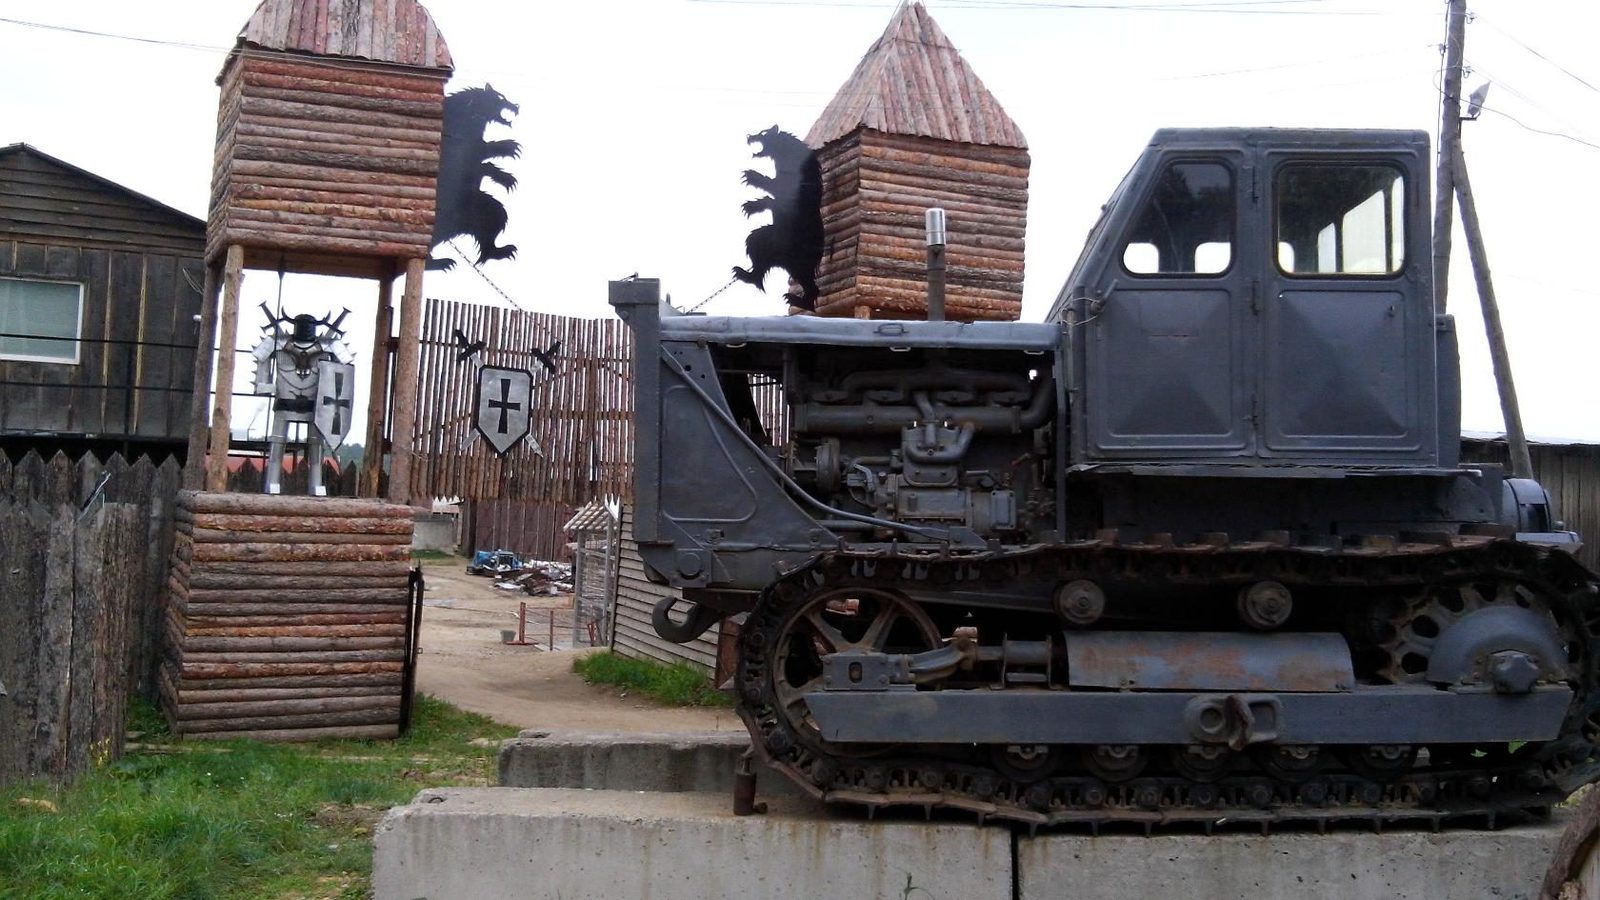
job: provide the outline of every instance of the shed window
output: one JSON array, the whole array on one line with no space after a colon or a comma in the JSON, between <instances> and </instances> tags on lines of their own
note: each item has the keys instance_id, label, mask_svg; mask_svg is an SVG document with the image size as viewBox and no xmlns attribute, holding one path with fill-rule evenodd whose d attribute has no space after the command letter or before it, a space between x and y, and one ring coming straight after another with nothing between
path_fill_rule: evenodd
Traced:
<instances>
[{"instance_id":1,"label":"shed window","mask_svg":"<svg viewBox=\"0 0 1600 900\"><path fill-rule=\"evenodd\" d=\"M1399 272L1405 263L1404 224L1404 180L1399 169L1386 165L1298 164L1284 167L1277 180L1277 241L1279 266L1286 274L1388 275Z\"/></svg>"},{"instance_id":2,"label":"shed window","mask_svg":"<svg viewBox=\"0 0 1600 900\"><path fill-rule=\"evenodd\" d=\"M1225 272L1230 266L1234 234L1235 208L1232 172L1224 165L1214 162L1180 162L1167 166L1141 212L1132 224L1123 253L1123 265L1130 273L1145 275L1213 275Z\"/></svg>"},{"instance_id":3,"label":"shed window","mask_svg":"<svg viewBox=\"0 0 1600 900\"><path fill-rule=\"evenodd\" d=\"M75 283L40 281L0 277L0 359L75 364L79 363L79 343L82 309L82 285Z\"/></svg>"}]
</instances>

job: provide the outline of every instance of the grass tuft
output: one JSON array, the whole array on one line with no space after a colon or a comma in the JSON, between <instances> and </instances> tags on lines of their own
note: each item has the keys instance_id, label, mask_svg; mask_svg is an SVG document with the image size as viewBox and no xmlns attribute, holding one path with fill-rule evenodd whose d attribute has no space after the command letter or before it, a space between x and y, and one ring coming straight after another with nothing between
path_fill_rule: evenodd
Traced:
<instances>
[{"instance_id":1,"label":"grass tuft","mask_svg":"<svg viewBox=\"0 0 1600 900\"><path fill-rule=\"evenodd\" d=\"M573 671L592 684L606 684L637 691L652 700L666 705L720 707L731 706L731 699L711 686L704 673L681 662L668 665L653 661L633 659L608 651L583 655L573 661Z\"/></svg>"},{"instance_id":2,"label":"grass tuft","mask_svg":"<svg viewBox=\"0 0 1600 900\"><path fill-rule=\"evenodd\" d=\"M498 742L517 731L419 694L414 708L412 733L397 741L329 741L300 745L270 745L244 741L177 741L169 736L159 714L143 704L130 716L142 748L63 787L35 781L0 787L0 898L135 897L154 898L367 897L370 881L372 828L387 808L406 803L423 787L492 784Z\"/></svg>"}]
</instances>

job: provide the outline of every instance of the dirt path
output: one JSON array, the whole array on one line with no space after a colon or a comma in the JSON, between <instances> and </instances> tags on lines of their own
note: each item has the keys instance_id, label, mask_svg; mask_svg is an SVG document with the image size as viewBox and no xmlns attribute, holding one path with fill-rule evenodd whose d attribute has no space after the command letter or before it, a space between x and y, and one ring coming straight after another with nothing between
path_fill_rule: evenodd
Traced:
<instances>
[{"instance_id":1,"label":"dirt path","mask_svg":"<svg viewBox=\"0 0 1600 900\"><path fill-rule=\"evenodd\" d=\"M587 685L570 670L574 657L590 650L547 649L549 613L556 609L556 646L569 646L571 596L539 597L494 588L492 580L465 575L465 561L447 560L424 563L426 588L417 677L417 690L442 698L460 707L521 728L658 732L744 729L730 709L684 709L660 706L605 687ZM528 637L537 643L531 647L502 644L502 630L515 630L519 601L529 605Z\"/></svg>"}]
</instances>

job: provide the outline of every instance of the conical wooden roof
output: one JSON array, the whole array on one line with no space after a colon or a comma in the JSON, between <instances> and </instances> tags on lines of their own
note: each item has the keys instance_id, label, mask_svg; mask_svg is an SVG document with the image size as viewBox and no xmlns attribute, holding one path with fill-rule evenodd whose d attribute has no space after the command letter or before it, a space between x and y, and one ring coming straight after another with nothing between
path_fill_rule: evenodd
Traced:
<instances>
[{"instance_id":1,"label":"conical wooden roof","mask_svg":"<svg viewBox=\"0 0 1600 900\"><path fill-rule=\"evenodd\" d=\"M431 16L417 0L263 0L240 35L240 45L273 50L295 51L325 56L354 58L415 67L452 69L451 55Z\"/></svg>"},{"instance_id":2,"label":"conical wooden roof","mask_svg":"<svg viewBox=\"0 0 1600 900\"><path fill-rule=\"evenodd\" d=\"M874 43L808 134L806 142L817 149L862 127L892 134L924 137L968 143L1027 148L1023 134L919 2L904 2L881 37Z\"/></svg>"}]
</instances>

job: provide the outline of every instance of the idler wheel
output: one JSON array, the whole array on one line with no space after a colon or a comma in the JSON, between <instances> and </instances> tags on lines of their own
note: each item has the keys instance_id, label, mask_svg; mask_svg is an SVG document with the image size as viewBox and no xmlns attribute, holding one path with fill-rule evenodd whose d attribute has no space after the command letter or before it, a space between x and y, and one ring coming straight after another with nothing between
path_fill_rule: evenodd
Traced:
<instances>
[{"instance_id":1,"label":"idler wheel","mask_svg":"<svg viewBox=\"0 0 1600 900\"><path fill-rule=\"evenodd\" d=\"M1287 587L1277 581L1261 581L1241 589L1237 599L1237 610L1242 621L1251 628L1262 631L1275 630L1286 623L1293 610L1292 595Z\"/></svg>"},{"instance_id":2,"label":"idler wheel","mask_svg":"<svg viewBox=\"0 0 1600 900\"><path fill-rule=\"evenodd\" d=\"M1085 766L1091 773L1107 782L1116 783L1127 781L1137 776L1145 767L1149 758L1137 745L1111 745L1107 744L1085 748L1083 761Z\"/></svg>"},{"instance_id":3,"label":"idler wheel","mask_svg":"<svg viewBox=\"0 0 1600 900\"><path fill-rule=\"evenodd\" d=\"M936 648L940 642L939 631L920 605L900 594L883 590L839 588L821 590L798 604L787 614L771 650L768 670L779 721L768 741L769 747L785 729L792 729L791 744L797 736L801 742L814 747L823 743L807 704L808 695L823 688L823 656L844 651L872 651L886 653L918 653ZM868 756L883 752L884 747L869 745L832 745L828 752L835 756Z\"/></svg>"}]
</instances>

